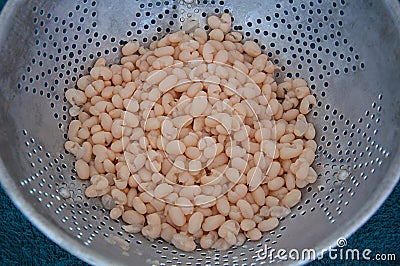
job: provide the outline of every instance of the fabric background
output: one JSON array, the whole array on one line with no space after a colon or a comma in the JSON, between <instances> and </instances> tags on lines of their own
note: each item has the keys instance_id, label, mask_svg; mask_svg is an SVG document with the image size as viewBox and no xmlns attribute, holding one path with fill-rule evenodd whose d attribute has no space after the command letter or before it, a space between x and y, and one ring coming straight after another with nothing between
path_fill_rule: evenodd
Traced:
<instances>
[{"instance_id":1,"label":"fabric background","mask_svg":"<svg viewBox=\"0 0 400 266\"><path fill-rule=\"evenodd\" d=\"M0 187L0 265L88 265L61 248L50 240L32 225L12 203L5 193ZM361 250L368 248L372 250L372 254L381 253L396 253L397 263L393 262L379 263L380 265L385 264L400 265L400 221L399 216L400 184L398 184L390 196L370 220L348 239L348 248L357 248ZM308 265L348 265L371 264L366 262L344 261L337 260L333 261L328 258L322 260L313 262ZM6 1L0 0L0 10Z\"/></svg>"}]
</instances>

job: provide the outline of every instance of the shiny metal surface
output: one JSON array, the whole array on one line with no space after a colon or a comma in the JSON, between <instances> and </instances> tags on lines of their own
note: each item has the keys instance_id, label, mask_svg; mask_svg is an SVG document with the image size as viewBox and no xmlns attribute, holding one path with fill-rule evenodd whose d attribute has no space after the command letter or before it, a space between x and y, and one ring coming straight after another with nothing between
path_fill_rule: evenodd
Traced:
<instances>
[{"instance_id":1,"label":"shiny metal surface","mask_svg":"<svg viewBox=\"0 0 400 266\"><path fill-rule=\"evenodd\" d=\"M17 0L8 2L0 17L0 49L1 53L0 76L0 182L14 202L36 226L54 241L81 259L94 264L217 264L238 264L269 263L257 260L256 252L266 244L274 249L315 248L319 251L352 233L366 221L385 199L399 179L400 154L400 97L398 67L400 63L400 9L398 1L351 1L347 0L275 1L149 1L29 1ZM281 68L278 79L287 76L299 76L307 79L318 100L318 105L309 116L317 127L318 157L315 164L319 177L318 182L304 189L302 201L275 231L264 235L260 241L250 242L225 252L198 250L192 253L185 253L160 240L151 242L139 235L126 234L121 228L122 223L110 219L98 200L87 200L84 195L85 183L77 179L73 167L73 158L63 149L69 118L64 91L74 85L79 75L85 74L96 58L103 55L110 62L118 59L123 41L136 39L145 44L179 28L189 19L197 19L202 27L207 15L222 12L230 12L234 19L233 26L249 39L256 39ZM343 182L340 177L347 177Z\"/></svg>"}]
</instances>

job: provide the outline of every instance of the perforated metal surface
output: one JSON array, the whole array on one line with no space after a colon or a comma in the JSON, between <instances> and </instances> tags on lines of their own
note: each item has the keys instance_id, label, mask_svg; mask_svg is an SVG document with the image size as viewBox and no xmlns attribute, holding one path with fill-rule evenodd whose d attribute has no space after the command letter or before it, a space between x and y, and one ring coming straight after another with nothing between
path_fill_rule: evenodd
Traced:
<instances>
[{"instance_id":1,"label":"perforated metal surface","mask_svg":"<svg viewBox=\"0 0 400 266\"><path fill-rule=\"evenodd\" d=\"M256 252L266 244L274 248L322 248L334 243L339 236L346 236L360 226L387 196L398 179L399 160L398 151L399 142L400 98L398 67L400 62L399 6L397 1L328 1L324 0L302 1L151 1L49 1L9 1L2 14L0 34L2 61L0 68L0 173L2 184L16 203L35 224L69 251L92 263L144 264L240 264L269 263L257 260ZM77 179L73 164L73 157L64 151L63 145L69 120L68 105L63 95L67 88L72 87L79 76L86 74L96 57L104 57L110 62L118 61L121 45L135 38L145 45L160 38L167 33L177 31L189 19L197 19L203 28L207 15L229 12L234 17L233 28L243 33L245 37L256 41L281 69L277 74L279 80L288 75L307 79L319 103L308 117L316 124L318 149L315 167L320 177L316 183L303 189L303 200L281 223L278 229L263 236L260 241L250 242L225 252L198 250L192 253L185 253L160 240L151 242L139 235L128 234L121 229L122 222L111 220L99 201L86 199L84 195L86 183Z\"/></svg>"}]
</instances>

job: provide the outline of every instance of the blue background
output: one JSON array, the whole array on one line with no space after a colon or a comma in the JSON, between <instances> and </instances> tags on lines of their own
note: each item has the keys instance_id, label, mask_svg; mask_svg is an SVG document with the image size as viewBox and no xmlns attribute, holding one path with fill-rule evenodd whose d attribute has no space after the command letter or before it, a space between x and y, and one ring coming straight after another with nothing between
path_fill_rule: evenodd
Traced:
<instances>
[{"instance_id":1,"label":"blue background","mask_svg":"<svg viewBox=\"0 0 400 266\"><path fill-rule=\"evenodd\" d=\"M1 265L87 265L55 244L33 226L12 203L4 192L0 187L0 261ZM353 235L349 238L347 247L362 250L368 248L372 250L372 254L383 253L396 253L397 263L393 262L379 263L380 265L385 264L400 265L400 252L399 213L400 185L398 184L390 196L374 216ZM308 265L347 265L372 264L366 262L344 261L337 260L333 261L326 258L320 261L314 261ZM6 1L0 0L0 10Z\"/></svg>"}]
</instances>

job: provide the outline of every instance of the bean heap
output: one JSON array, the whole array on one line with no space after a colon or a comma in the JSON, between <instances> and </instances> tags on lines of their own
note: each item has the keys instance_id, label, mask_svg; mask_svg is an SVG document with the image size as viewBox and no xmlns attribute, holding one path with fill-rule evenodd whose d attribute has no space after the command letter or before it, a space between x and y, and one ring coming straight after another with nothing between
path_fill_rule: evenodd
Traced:
<instances>
[{"instance_id":1,"label":"bean heap","mask_svg":"<svg viewBox=\"0 0 400 266\"><path fill-rule=\"evenodd\" d=\"M107 65L104 59L98 59L88 75L80 77L76 87L66 91L65 97L73 105L68 111L73 118L70 123L65 148L76 157L75 169L79 179L91 181L85 192L87 197L100 197L105 209L110 210L111 219L122 219L125 223L123 230L133 233L140 232L149 239L161 238L184 251L194 251L197 243L204 249L213 248L225 250L234 245L242 245L246 239L259 240L264 233L278 227L279 218L288 215L301 198L300 188L316 181L317 175L311 166L316 152L315 128L305 117L316 102L304 80L287 78L278 85L273 72L277 69L255 42L242 40L241 32L231 32L231 16L224 13L221 17L213 16L208 18L209 31L199 28L190 33L181 31L168 35L146 48L133 41L123 46L120 64Z\"/></svg>"}]
</instances>

